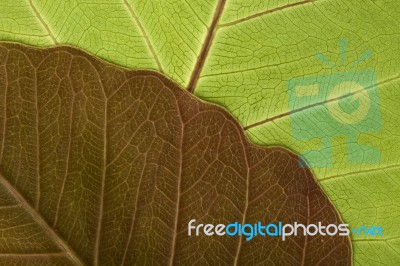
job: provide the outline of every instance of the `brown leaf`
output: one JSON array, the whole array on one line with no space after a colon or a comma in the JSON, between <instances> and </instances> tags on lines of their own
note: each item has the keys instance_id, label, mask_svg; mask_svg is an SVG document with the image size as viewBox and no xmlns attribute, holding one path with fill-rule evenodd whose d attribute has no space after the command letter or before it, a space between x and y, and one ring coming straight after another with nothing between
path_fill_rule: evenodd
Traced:
<instances>
[{"instance_id":1,"label":"brown leaf","mask_svg":"<svg viewBox=\"0 0 400 266\"><path fill-rule=\"evenodd\" d=\"M351 264L351 247L348 237L294 236L282 241L280 237L255 237L249 242L243 237L213 236L187 236L188 222L194 218L197 223L245 223L268 222L341 224L341 218L314 179L310 170L299 167L299 158L285 149L276 147L258 147L250 143L233 117L220 107L203 102L160 74L150 71L130 71L103 62L79 50L61 46L42 50L25 47L20 45L3 43L0 47L0 155L1 162L0 191L0 265L81 265L151 265L237 265L347 265Z\"/></svg>"}]
</instances>

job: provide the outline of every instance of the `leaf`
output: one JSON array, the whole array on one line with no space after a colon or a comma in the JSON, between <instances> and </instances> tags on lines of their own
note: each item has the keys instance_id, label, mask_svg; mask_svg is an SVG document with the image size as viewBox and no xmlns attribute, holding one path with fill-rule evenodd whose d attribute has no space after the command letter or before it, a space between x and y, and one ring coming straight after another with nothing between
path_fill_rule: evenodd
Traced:
<instances>
[{"instance_id":1,"label":"leaf","mask_svg":"<svg viewBox=\"0 0 400 266\"><path fill-rule=\"evenodd\" d=\"M399 247L400 231L396 226L400 221L398 215L400 208L397 203L400 199L399 172L399 139L396 130L399 119L397 109L399 82L399 23L397 19L399 8L398 0L343 1L323 0L258 1L218 0L190 1L186 0L88 1L3 0L0 4L0 39L40 46L49 46L59 43L77 46L111 62L128 67L154 69L165 74L203 99L225 106L241 123L254 143L265 145L281 145L299 153L312 149L317 149L322 144L319 139L298 141L293 137L288 106L287 81L297 77L334 74L347 69L370 48L374 55L356 68L373 68L377 75L382 126L381 131L359 135L360 141L379 148L381 155L379 163L348 163L346 159L348 140L345 136L333 138L333 167L312 169L318 180L345 220L353 226L381 224L385 229L385 237L371 240L353 236L354 262L358 265L400 263ZM324 54L338 66L342 65L338 47L338 40L343 37L348 38L348 49L345 64L339 69L323 64L314 57L319 53ZM313 107L298 113L306 119L313 117Z\"/></svg>"},{"instance_id":2,"label":"leaf","mask_svg":"<svg viewBox=\"0 0 400 266\"><path fill-rule=\"evenodd\" d=\"M352 227L379 225L384 228L384 236L377 238L352 235L352 242L355 265L396 265L400 263L400 231L396 225L400 222L400 187L399 160L400 142L397 126L400 122L398 109L400 82L399 70L400 54L399 22L394 18L394 14L399 11L399 3L394 1L316 1L311 4L306 4L271 13L235 24L230 27L220 27L208 56L195 92L199 97L225 106L241 123L247 130L247 134L254 143L261 145L277 145L287 147L300 154L312 149L319 151L325 147L318 135L308 140L297 140L291 125L292 118L287 90L288 82L297 77L332 75L338 72L347 72L356 70L373 69L377 78L376 84L378 96L373 99L379 107L381 119L372 121L380 124L381 129L373 132L362 130L355 136L341 134L332 138L332 156L326 157L319 154L319 161L332 159L333 165L329 167L314 168L313 172L345 221ZM380 159L376 162L351 162L352 151L348 146L355 142L369 145L379 151ZM296 114L302 120L318 121L332 102L314 108L312 105ZM332 68L321 63L314 57L318 51L324 53L338 67ZM343 37L348 39L346 59L342 66L338 42ZM351 65L370 49L374 54L355 69ZM367 151L358 155L361 158L367 158L371 155ZM318 124L322 132L326 127L322 121ZM304 131L311 134L314 130L304 127Z\"/></svg>"},{"instance_id":3,"label":"leaf","mask_svg":"<svg viewBox=\"0 0 400 266\"><path fill-rule=\"evenodd\" d=\"M14 44L0 44L1 118L0 233L0 264L131 265L157 264L198 265L211 264L240 265L257 263L291 265L351 265L351 245L348 237L299 236L289 238L284 241L277 237L257 237L247 242L244 237L223 237L187 236L187 224L192 218L201 223L254 223L261 221L336 224L342 223L335 209L314 179L310 170L299 166L299 158L285 149L257 147L249 142L235 119L219 106L204 103L162 75L151 71L130 71L107 64L77 49L62 46L41 50Z\"/></svg>"}]
</instances>

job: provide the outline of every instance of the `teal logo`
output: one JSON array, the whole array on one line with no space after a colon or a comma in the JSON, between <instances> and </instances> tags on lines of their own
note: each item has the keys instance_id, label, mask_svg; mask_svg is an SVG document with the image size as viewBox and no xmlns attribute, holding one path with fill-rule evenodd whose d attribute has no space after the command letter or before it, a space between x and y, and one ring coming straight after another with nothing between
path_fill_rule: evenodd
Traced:
<instances>
[{"instance_id":1,"label":"teal logo","mask_svg":"<svg viewBox=\"0 0 400 266\"><path fill-rule=\"evenodd\" d=\"M354 235L359 236L373 236L371 237L383 236L383 228L380 226L372 226L368 227L363 225L357 228L353 228L351 231Z\"/></svg>"},{"instance_id":2,"label":"teal logo","mask_svg":"<svg viewBox=\"0 0 400 266\"><path fill-rule=\"evenodd\" d=\"M343 137L347 138L346 149L346 157L348 163L376 163L380 161L380 152L376 147L358 142L360 134L379 131L381 127L381 120L376 73L373 69L354 70L357 66L373 55L369 49L355 62L350 65L350 71L343 71L327 75L300 77L289 80L287 84L292 135L294 139L300 141L319 140L320 146L312 149L300 152L310 168L328 168L333 167L333 156L332 141L334 137ZM342 64L344 66L346 55L347 40L340 40L339 44L341 52ZM334 69L335 65L325 56L319 53L316 57L320 61Z\"/></svg>"}]
</instances>

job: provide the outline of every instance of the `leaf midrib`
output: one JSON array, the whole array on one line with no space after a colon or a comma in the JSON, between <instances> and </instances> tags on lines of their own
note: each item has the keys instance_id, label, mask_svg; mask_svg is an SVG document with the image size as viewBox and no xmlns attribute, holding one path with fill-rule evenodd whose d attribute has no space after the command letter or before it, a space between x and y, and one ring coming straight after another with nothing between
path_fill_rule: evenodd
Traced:
<instances>
[{"instance_id":1,"label":"leaf midrib","mask_svg":"<svg viewBox=\"0 0 400 266\"><path fill-rule=\"evenodd\" d=\"M187 87L187 90L193 94L195 89L205 62L208 55L209 51L217 30L218 23L221 17L226 1L227 0L219 0L212 20L211 25L208 30L206 38L204 42L196 63L194 68L192 71L191 77Z\"/></svg>"},{"instance_id":2,"label":"leaf midrib","mask_svg":"<svg viewBox=\"0 0 400 266\"><path fill-rule=\"evenodd\" d=\"M210 26L208 29L207 35L204 42L196 63L192 72L187 88L188 92L194 93L197 85L198 80L202 77L201 74L203 68L213 41L215 36L220 28L222 28L235 25L260 17L277 12L294 7L315 2L316 0L305 0L284 5L272 9L268 9L261 12L226 23L219 24L219 21L222 15L224 8L226 0L219 0Z\"/></svg>"},{"instance_id":3,"label":"leaf midrib","mask_svg":"<svg viewBox=\"0 0 400 266\"><path fill-rule=\"evenodd\" d=\"M35 209L18 191L11 183L9 183L7 179L0 173L0 185L7 189L14 198L20 203L22 208L29 214L30 214L34 221L39 225L47 232L49 237L70 257L71 261L75 263L75 265L85 265L82 260L79 256L68 244L64 239L60 237Z\"/></svg>"}]
</instances>

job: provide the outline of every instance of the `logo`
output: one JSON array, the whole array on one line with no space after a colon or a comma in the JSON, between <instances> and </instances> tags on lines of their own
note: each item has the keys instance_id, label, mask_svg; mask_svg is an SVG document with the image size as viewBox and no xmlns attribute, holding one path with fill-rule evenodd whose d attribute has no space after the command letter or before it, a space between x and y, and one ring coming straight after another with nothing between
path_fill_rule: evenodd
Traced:
<instances>
[{"instance_id":1,"label":"logo","mask_svg":"<svg viewBox=\"0 0 400 266\"><path fill-rule=\"evenodd\" d=\"M201 235L212 236L228 236L232 237L237 236L244 236L247 242L257 236L264 237L280 237L283 242L290 236L311 236L320 235L326 237L338 235L341 236L349 236L351 231L356 236L371 236L375 237L379 236L383 236L383 228L379 226L372 226L368 227L364 225L350 230L348 224L338 224L340 225L333 224L323 225L320 221L316 224L311 224L305 225L300 223L294 222L294 224L283 224L282 222L272 223L268 223L258 222L253 224L247 223L243 224L236 222L225 225L226 224L204 224L202 223L196 224L196 219L191 219L188 223L188 236L197 236Z\"/></svg>"},{"instance_id":2,"label":"logo","mask_svg":"<svg viewBox=\"0 0 400 266\"><path fill-rule=\"evenodd\" d=\"M376 163L380 161L380 152L376 147L359 142L359 134L375 132L381 130L381 116L378 98L377 78L373 69L353 70L372 55L372 51L368 50L355 62L351 64L348 71L343 71L325 75L300 77L289 80L287 86L292 134L293 138L301 142L318 139L321 145L316 149L300 151L302 156L311 168L328 168L333 167L333 157L332 142L334 137L346 137L346 160L350 163ZM343 69L345 64L347 41L342 39L339 43ZM324 55L320 53L315 57L333 69L336 65Z\"/></svg>"},{"instance_id":3,"label":"logo","mask_svg":"<svg viewBox=\"0 0 400 266\"><path fill-rule=\"evenodd\" d=\"M370 236L374 237L379 236L383 236L383 228L380 226L372 226L368 227L364 225L362 225L357 228L353 228L351 231L354 235L359 236Z\"/></svg>"},{"instance_id":4,"label":"logo","mask_svg":"<svg viewBox=\"0 0 400 266\"><path fill-rule=\"evenodd\" d=\"M235 222L227 225L221 224L216 225L210 224L199 224L195 225L196 219L191 219L188 224L188 236L203 234L209 236L217 235L218 236L241 236L241 235L245 236L246 241L250 241L256 236L260 236L281 237L282 241L285 241L288 236L292 236L305 235L314 236L318 234L324 236L335 236L333 235L348 236L351 231L347 228L349 224L341 224L337 225L333 224L326 225L322 225L322 223L305 225L300 223L295 222L294 224L283 224L282 222L265 224L258 222L254 224L248 224L250 223L242 224Z\"/></svg>"}]
</instances>

